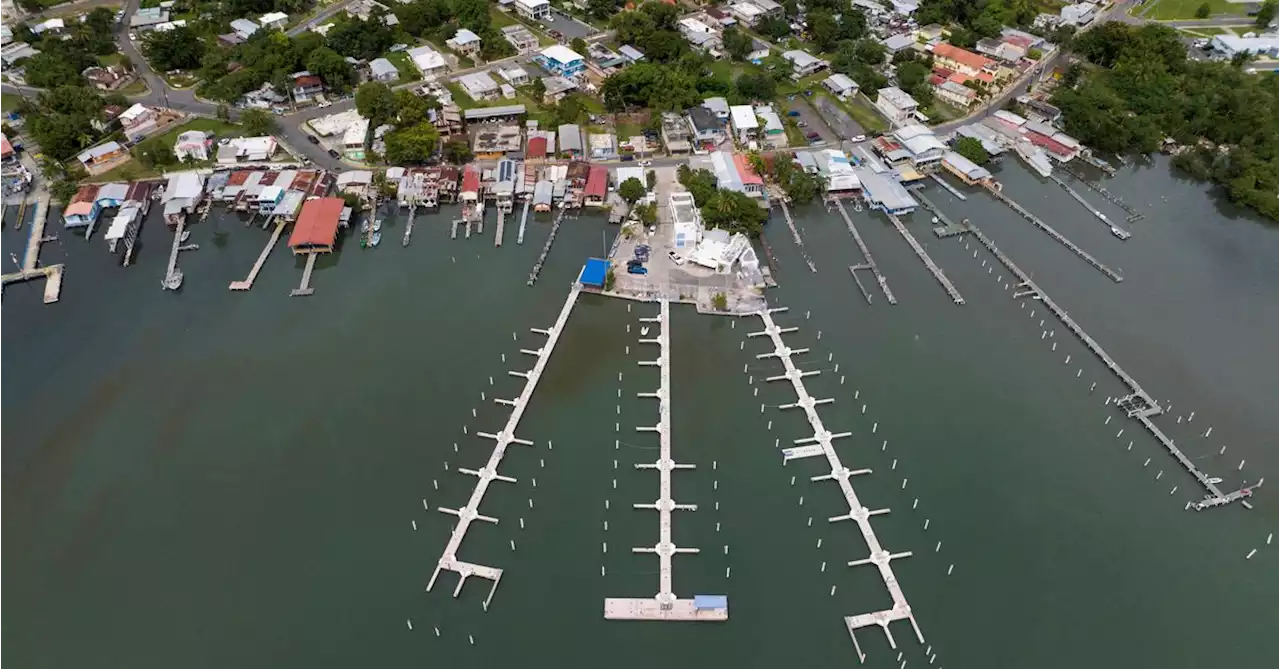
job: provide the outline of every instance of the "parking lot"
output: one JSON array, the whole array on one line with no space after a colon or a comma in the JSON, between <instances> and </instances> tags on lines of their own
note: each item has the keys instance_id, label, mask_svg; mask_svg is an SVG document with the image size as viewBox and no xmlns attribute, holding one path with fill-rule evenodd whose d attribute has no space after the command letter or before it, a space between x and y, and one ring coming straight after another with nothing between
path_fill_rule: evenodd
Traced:
<instances>
[{"instance_id":1,"label":"parking lot","mask_svg":"<svg viewBox=\"0 0 1280 669\"><path fill-rule=\"evenodd\" d=\"M538 21L546 30L550 31L554 30L563 35L563 41L568 41L579 37L584 38L596 33L597 29L585 23L581 22L553 9L549 19L542 19Z\"/></svg>"},{"instance_id":2,"label":"parking lot","mask_svg":"<svg viewBox=\"0 0 1280 669\"><path fill-rule=\"evenodd\" d=\"M816 95L809 99L821 114L828 127L842 140L848 140L859 135L865 135L866 131L842 109L824 95Z\"/></svg>"},{"instance_id":3,"label":"parking lot","mask_svg":"<svg viewBox=\"0 0 1280 669\"><path fill-rule=\"evenodd\" d=\"M811 142L807 145L816 147L827 146L839 146L839 139L833 131L806 100L803 96L798 95L795 99L789 102L787 112L793 111L798 112L798 116L790 117L799 124L803 123L799 129L807 137L809 133L816 132L822 138L822 143L816 144Z\"/></svg>"}]
</instances>

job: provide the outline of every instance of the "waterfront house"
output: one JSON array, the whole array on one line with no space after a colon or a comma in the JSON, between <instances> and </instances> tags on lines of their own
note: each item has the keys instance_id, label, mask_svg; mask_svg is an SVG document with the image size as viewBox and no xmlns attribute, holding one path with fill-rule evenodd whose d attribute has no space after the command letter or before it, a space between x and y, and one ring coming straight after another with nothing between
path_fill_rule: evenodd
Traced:
<instances>
[{"instance_id":1,"label":"waterfront house","mask_svg":"<svg viewBox=\"0 0 1280 669\"><path fill-rule=\"evenodd\" d=\"M341 217L346 204L341 197L323 197L307 201L303 204L290 236L288 244L294 254L317 253L331 253L334 249Z\"/></svg>"},{"instance_id":2,"label":"waterfront house","mask_svg":"<svg viewBox=\"0 0 1280 669\"><path fill-rule=\"evenodd\" d=\"M465 204L469 203L473 204L479 201L480 196L481 176L478 168L473 164L467 164L464 169L461 188L459 192L459 201Z\"/></svg>"},{"instance_id":3,"label":"waterfront house","mask_svg":"<svg viewBox=\"0 0 1280 669\"><path fill-rule=\"evenodd\" d=\"M87 227L98 219L102 208L97 202L98 185L82 185L68 203L63 212L64 227L68 228Z\"/></svg>"},{"instance_id":4,"label":"waterfront house","mask_svg":"<svg viewBox=\"0 0 1280 669\"><path fill-rule=\"evenodd\" d=\"M552 209L553 195L553 185L551 181L543 179L537 182L535 188L533 198L533 204L535 212L548 212Z\"/></svg>"},{"instance_id":5,"label":"waterfront house","mask_svg":"<svg viewBox=\"0 0 1280 669\"><path fill-rule=\"evenodd\" d=\"M855 173L862 187L863 196L871 208L891 214L900 215L907 214L914 210L918 204L911 196L904 186L897 181L892 174L879 174L868 168L855 168Z\"/></svg>"},{"instance_id":6,"label":"waterfront house","mask_svg":"<svg viewBox=\"0 0 1280 669\"><path fill-rule=\"evenodd\" d=\"M549 19L551 16L551 8L549 0L514 0L514 7L517 14L529 20L538 20Z\"/></svg>"},{"instance_id":7,"label":"waterfront house","mask_svg":"<svg viewBox=\"0 0 1280 669\"><path fill-rule=\"evenodd\" d=\"M899 128L892 132L891 138L910 153L910 162L917 167L924 167L935 164L941 160L946 151L946 147L936 136L930 128L920 124L912 124Z\"/></svg>"},{"instance_id":8,"label":"waterfront house","mask_svg":"<svg viewBox=\"0 0 1280 669\"><path fill-rule=\"evenodd\" d=\"M117 142L110 141L86 150L77 155L77 159L90 174L98 174L106 171L129 160L130 156L129 152Z\"/></svg>"},{"instance_id":9,"label":"waterfront house","mask_svg":"<svg viewBox=\"0 0 1280 669\"><path fill-rule=\"evenodd\" d=\"M378 82L392 82L398 80L399 76L399 71L392 62L385 58L377 58L369 62L370 80Z\"/></svg>"},{"instance_id":10,"label":"waterfront house","mask_svg":"<svg viewBox=\"0 0 1280 669\"><path fill-rule=\"evenodd\" d=\"M479 53L482 43L481 38L474 32L465 28L461 28L455 33L454 37L446 41L446 45L451 49L464 56L473 57Z\"/></svg>"},{"instance_id":11,"label":"waterfront house","mask_svg":"<svg viewBox=\"0 0 1280 669\"><path fill-rule=\"evenodd\" d=\"M608 169L602 165L591 165L583 193L583 204L586 206L601 207L605 206L608 189Z\"/></svg>"},{"instance_id":12,"label":"waterfront house","mask_svg":"<svg viewBox=\"0 0 1280 669\"><path fill-rule=\"evenodd\" d=\"M900 125L910 122L917 114L918 103L909 95L897 87L887 87L879 90L875 106L893 125Z\"/></svg>"},{"instance_id":13,"label":"waterfront house","mask_svg":"<svg viewBox=\"0 0 1280 669\"><path fill-rule=\"evenodd\" d=\"M944 154L941 164L943 168L954 175L967 185L987 185L993 181L992 175L989 171L954 151L949 151Z\"/></svg>"},{"instance_id":14,"label":"waterfront house","mask_svg":"<svg viewBox=\"0 0 1280 669\"><path fill-rule=\"evenodd\" d=\"M542 50L533 60L550 73L572 79L585 70L586 66L584 58L571 49L562 45L553 45Z\"/></svg>"},{"instance_id":15,"label":"waterfront house","mask_svg":"<svg viewBox=\"0 0 1280 669\"><path fill-rule=\"evenodd\" d=\"M167 225L175 225L184 220L188 214L193 213L203 197L205 180L203 175L195 171L170 173L161 201L164 203L164 216Z\"/></svg>"},{"instance_id":16,"label":"waterfront house","mask_svg":"<svg viewBox=\"0 0 1280 669\"><path fill-rule=\"evenodd\" d=\"M179 134L173 148L174 155L180 162L188 159L196 161L205 161L209 159L208 150L212 143L209 135L203 131L191 130Z\"/></svg>"}]
</instances>

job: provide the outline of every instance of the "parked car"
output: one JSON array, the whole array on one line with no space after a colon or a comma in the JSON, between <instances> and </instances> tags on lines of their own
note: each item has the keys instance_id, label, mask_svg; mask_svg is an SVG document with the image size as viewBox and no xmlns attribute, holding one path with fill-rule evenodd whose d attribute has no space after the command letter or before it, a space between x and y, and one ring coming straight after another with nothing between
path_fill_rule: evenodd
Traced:
<instances>
[{"instance_id":1,"label":"parked car","mask_svg":"<svg viewBox=\"0 0 1280 669\"><path fill-rule=\"evenodd\" d=\"M820 134L816 132L812 131L805 134L807 139L811 140L820 139Z\"/></svg>"},{"instance_id":2,"label":"parked car","mask_svg":"<svg viewBox=\"0 0 1280 669\"><path fill-rule=\"evenodd\" d=\"M333 149L329 149L327 152L331 157L336 159L340 157L340 155L337 151Z\"/></svg>"},{"instance_id":3,"label":"parked car","mask_svg":"<svg viewBox=\"0 0 1280 669\"><path fill-rule=\"evenodd\" d=\"M808 126L807 122L803 121L797 121L796 123L797 127L803 128L808 127Z\"/></svg>"},{"instance_id":4,"label":"parked car","mask_svg":"<svg viewBox=\"0 0 1280 669\"><path fill-rule=\"evenodd\" d=\"M791 110L787 112L787 116L796 117L800 116L800 112L796 110Z\"/></svg>"},{"instance_id":5,"label":"parked car","mask_svg":"<svg viewBox=\"0 0 1280 669\"><path fill-rule=\"evenodd\" d=\"M866 141L867 137L866 135L861 134L851 137L851 141L856 143Z\"/></svg>"},{"instance_id":6,"label":"parked car","mask_svg":"<svg viewBox=\"0 0 1280 669\"><path fill-rule=\"evenodd\" d=\"M627 269L628 273L635 275L647 275L648 271L644 266L636 264L638 265L629 265Z\"/></svg>"},{"instance_id":7,"label":"parked car","mask_svg":"<svg viewBox=\"0 0 1280 669\"><path fill-rule=\"evenodd\" d=\"M682 265L685 261L684 258L676 254L674 250L670 250L668 253L669 258L678 265Z\"/></svg>"},{"instance_id":8,"label":"parked car","mask_svg":"<svg viewBox=\"0 0 1280 669\"><path fill-rule=\"evenodd\" d=\"M316 135L307 134L307 139L310 143L319 145L319 139Z\"/></svg>"}]
</instances>

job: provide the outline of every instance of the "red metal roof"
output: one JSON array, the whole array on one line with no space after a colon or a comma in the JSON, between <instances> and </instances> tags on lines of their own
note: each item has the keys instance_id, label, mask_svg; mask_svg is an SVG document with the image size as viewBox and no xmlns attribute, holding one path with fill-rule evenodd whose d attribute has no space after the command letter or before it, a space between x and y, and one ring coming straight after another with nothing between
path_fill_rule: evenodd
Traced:
<instances>
[{"instance_id":1,"label":"red metal roof","mask_svg":"<svg viewBox=\"0 0 1280 669\"><path fill-rule=\"evenodd\" d=\"M13 148L6 136L0 135L0 157L9 157L13 152Z\"/></svg>"},{"instance_id":2,"label":"red metal roof","mask_svg":"<svg viewBox=\"0 0 1280 669\"><path fill-rule=\"evenodd\" d=\"M527 152L529 157L538 158L542 158L546 156L548 143L546 138L540 136L529 139Z\"/></svg>"},{"instance_id":3,"label":"red metal roof","mask_svg":"<svg viewBox=\"0 0 1280 669\"><path fill-rule=\"evenodd\" d=\"M734 163L739 173L739 176L743 184L763 185L763 180L755 171L751 166L745 155L736 152L733 157Z\"/></svg>"},{"instance_id":4,"label":"red metal roof","mask_svg":"<svg viewBox=\"0 0 1280 669\"><path fill-rule=\"evenodd\" d=\"M1016 35L1007 35L1002 38L1003 42L1015 45L1029 50L1032 41L1028 38Z\"/></svg>"},{"instance_id":5,"label":"red metal roof","mask_svg":"<svg viewBox=\"0 0 1280 669\"><path fill-rule=\"evenodd\" d=\"M314 170L302 170L295 173L292 183L286 187L291 190L303 190L308 187L317 174Z\"/></svg>"},{"instance_id":6,"label":"red metal roof","mask_svg":"<svg viewBox=\"0 0 1280 669\"><path fill-rule=\"evenodd\" d=\"M263 174L259 181L259 185L264 187L274 185L281 173L273 171L268 171L263 173Z\"/></svg>"},{"instance_id":7,"label":"red metal roof","mask_svg":"<svg viewBox=\"0 0 1280 669\"><path fill-rule=\"evenodd\" d=\"M125 200L127 201L140 202L146 201L150 194L152 185L148 182L134 182L130 184Z\"/></svg>"},{"instance_id":8,"label":"red metal roof","mask_svg":"<svg viewBox=\"0 0 1280 669\"><path fill-rule=\"evenodd\" d=\"M331 246L335 243L341 213L346 204L342 198L327 197L306 201L302 207L289 240L289 247L294 248L306 246Z\"/></svg>"},{"instance_id":9,"label":"red metal roof","mask_svg":"<svg viewBox=\"0 0 1280 669\"><path fill-rule=\"evenodd\" d=\"M241 186L245 184L251 172L246 170L239 170L232 173L229 178L227 184L229 186Z\"/></svg>"},{"instance_id":10,"label":"red metal roof","mask_svg":"<svg viewBox=\"0 0 1280 669\"><path fill-rule=\"evenodd\" d=\"M467 166L463 176L461 193L478 193L480 185L480 174L473 166Z\"/></svg>"},{"instance_id":11,"label":"red metal roof","mask_svg":"<svg viewBox=\"0 0 1280 669\"><path fill-rule=\"evenodd\" d=\"M608 180L608 171L606 167L602 165L592 165L590 169L584 193L588 197L604 198L607 192Z\"/></svg>"},{"instance_id":12,"label":"red metal roof","mask_svg":"<svg viewBox=\"0 0 1280 669\"><path fill-rule=\"evenodd\" d=\"M993 63L990 59L980 55L946 43L940 43L934 46L933 52L934 56L949 59L979 71Z\"/></svg>"},{"instance_id":13,"label":"red metal roof","mask_svg":"<svg viewBox=\"0 0 1280 669\"><path fill-rule=\"evenodd\" d=\"M323 87L323 81L319 76L313 75L297 77L294 82L296 88L300 88Z\"/></svg>"},{"instance_id":14,"label":"red metal roof","mask_svg":"<svg viewBox=\"0 0 1280 669\"><path fill-rule=\"evenodd\" d=\"M76 193L68 204L73 204L83 202L94 202L100 187L97 185L84 185L79 188Z\"/></svg>"},{"instance_id":15,"label":"red metal roof","mask_svg":"<svg viewBox=\"0 0 1280 669\"><path fill-rule=\"evenodd\" d=\"M1042 148L1051 153L1061 156L1067 156L1073 154L1074 150L1070 147L1047 136L1033 131L1027 131L1024 136L1034 144Z\"/></svg>"}]
</instances>

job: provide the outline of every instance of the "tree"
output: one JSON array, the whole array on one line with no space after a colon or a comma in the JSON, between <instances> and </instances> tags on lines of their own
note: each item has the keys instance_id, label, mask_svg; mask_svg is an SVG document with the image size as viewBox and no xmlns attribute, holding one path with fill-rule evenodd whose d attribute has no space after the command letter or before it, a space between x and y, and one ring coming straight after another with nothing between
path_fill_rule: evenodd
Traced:
<instances>
[{"instance_id":1,"label":"tree","mask_svg":"<svg viewBox=\"0 0 1280 669\"><path fill-rule=\"evenodd\" d=\"M1209 3L1205 2L1195 9L1195 17L1199 19L1204 19L1209 17L1212 9Z\"/></svg>"},{"instance_id":2,"label":"tree","mask_svg":"<svg viewBox=\"0 0 1280 669\"><path fill-rule=\"evenodd\" d=\"M678 182L688 190L693 197L696 205L702 206L710 201L717 191L717 181L713 173L704 169L693 170L683 163L678 169L677 174Z\"/></svg>"},{"instance_id":3,"label":"tree","mask_svg":"<svg viewBox=\"0 0 1280 669\"><path fill-rule=\"evenodd\" d=\"M812 40L819 49L824 52L833 50L839 40L839 26L835 19L830 12L815 9L807 14L807 23Z\"/></svg>"},{"instance_id":4,"label":"tree","mask_svg":"<svg viewBox=\"0 0 1280 669\"><path fill-rule=\"evenodd\" d=\"M635 209L637 215L642 224L649 226L656 224L657 218L657 207L656 203L640 204Z\"/></svg>"},{"instance_id":5,"label":"tree","mask_svg":"<svg viewBox=\"0 0 1280 669\"><path fill-rule=\"evenodd\" d=\"M765 36L776 40L785 38L792 32L789 24L784 18L774 16L768 17L763 20L759 21L755 27L757 32Z\"/></svg>"},{"instance_id":6,"label":"tree","mask_svg":"<svg viewBox=\"0 0 1280 669\"><path fill-rule=\"evenodd\" d=\"M983 146L980 140L970 137L961 137L954 142L953 149L960 155L979 165L989 162L990 156Z\"/></svg>"},{"instance_id":7,"label":"tree","mask_svg":"<svg viewBox=\"0 0 1280 669\"><path fill-rule=\"evenodd\" d=\"M612 291L616 283L616 275L614 270L611 266L606 273L604 284L604 290L607 292Z\"/></svg>"},{"instance_id":8,"label":"tree","mask_svg":"<svg viewBox=\"0 0 1280 669\"><path fill-rule=\"evenodd\" d=\"M656 172L650 170L646 172L646 184L649 189L655 188L657 183L657 179Z\"/></svg>"},{"instance_id":9,"label":"tree","mask_svg":"<svg viewBox=\"0 0 1280 669\"><path fill-rule=\"evenodd\" d=\"M743 193L735 191L722 191L716 190L708 202L700 207L705 225L708 229L719 227L733 233L740 232L750 237L758 236L767 217L766 213L755 200Z\"/></svg>"},{"instance_id":10,"label":"tree","mask_svg":"<svg viewBox=\"0 0 1280 669\"><path fill-rule=\"evenodd\" d=\"M195 69L200 67L203 48L198 35L188 26L180 26L166 31L150 31L144 36L142 52L156 69L162 71Z\"/></svg>"},{"instance_id":11,"label":"tree","mask_svg":"<svg viewBox=\"0 0 1280 669\"><path fill-rule=\"evenodd\" d=\"M384 137L386 148L385 157L388 163L397 165L425 163L433 157L439 142L439 135L437 129L431 123L421 123L414 126L400 128L388 133Z\"/></svg>"},{"instance_id":12,"label":"tree","mask_svg":"<svg viewBox=\"0 0 1280 669\"><path fill-rule=\"evenodd\" d=\"M546 85L542 78L535 76L531 82L527 86L530 97L536 102L543 102L546 92Z\"/></svg>"},{"instance_id":13,"label":"tree","mask_svg":"<svg viewBox=\"0 0 1280 669\"><path fill-rule=\"evenodd\" d=\"M410 90L401 89L394 92L394 98L396 109L396 119L397 125L404 126L415 125L428 120L430 110L440 108L440 103L433 97L416 95Z\"/></svg>"},{"instance_id":14,"label":"tree","mask_svg":"<svg viewBox=\"0 0 1280 669\"><path fill-rule=\"evenodd\" d=\"M570 48L574 51L584 55L587 51L587 43L582 37L574 37L570 43Z\"/></svg>"},{"instance_id":15,"label":"tree","mask_svg":"<svg viewBox=\"0 0 1280 669\"><path fill-rule=\"evenodd\" d=\"M230 109L228 105L221 103L216 106L216 116L220 121L229 122L230 118Z\"/></svg>"},{"instance_id":16,"label":"tree","mask_svg":"<svg viewBox=\"0 0 1280 669\"><path fill-rule=\"evenodd\" d=\"M443 148L443 154L446 160L455 164L463 164L470 161L473 155L469 146L465 140L455 139L447 143Z\"/></svg>"},{"instance_id":17,"label":"tree","mask_svg":"<svg viewBox=\"0 0 1280 669\"><path fill-rule=\"evenodd\" d=\"M386 52L395 42L394 33L386 28L381 18L371 16L369 20L351 19L341 23L329 31L325 37L325 42L328 47L339 54L365 60L371 60Z\"/></svg>"},{"instance_id":18,"label":"tree","mask_svg":"<svg viewBox=\"0 0 1280 669\"><path fill-rule=\"evenodd\" d=\"M277 128L277 124L273 115L268 111L254 108L245 110L241 115L240 120L242 126L245 132L251 136L261 136L273 134Z\"/></svg>"},{"instance_id":19,"label":"tree","mask_svg":"<svg viewBox=\"0 0 1280 669\"><path fill-rule=\"evenodd\" d=\"M77 64L55 54L49 53L42 53L24 60L24 76L28 85L44 88L50 88L80 80L81 76Z\"/></svg>"},{"instance_id":20,"label":"tree","mask_svg":"<svg viewBox=\"0 0 1280 669\"><path fill-rule=\"evenodd\" d=\"M619 2L616 0L588 0L586 11L589 16L599 19L608 19L619 9Z\"/></svg>"},{"instance_id":21,"label":"tree","mask_svg":"<svg viewBox=\"0 0 1280 669\"><path fill-rule=\"evenodd\" d=\"M712 307L718 311L724 312L728 310L727 297L724 292L716 292L712 298Z\"/></svg>"},{"instance_id":22,"label":"tree","mask_svg":"<svg viewBox=\"0 0 1280 669\"><path fill-rule=\"evenodd\" d=\"M320 47L310 53L306 61L307 70L320 77L329 89L340 94L345 93L358 79L357 74L354 69L338 52L326 47Z\"/></svg>"},{"instance_id":23,"label":"tree","mask_svg":"<svg viewBox=\"0 0 1280 669\"><path fill-rule=\"evenodd\" d=\"M1265 0L1260 7L1255 17L1255 27L1262 29L1267 29L1275 19L1277 14L1277 0Z\"/></svg>"},{"instance_id":24,"label":"tree","mask_svg":"<svg viewBox=\"0 0 1280 669\"><path fill-rule=\"evenodd\" d=\"M726 51L734 61L744 61L751 52L753 47L753 39L748 35L737 28L731 26L724 31L722 35L722 42Z\"/></svg>"},{"instance_id":25,"label":"tree","mask_svg":"<svg viewBox=\"0 0 1280 669\"><path fill-rule=\"evenodd\" d=\"M366 82L358 87L355 94L356 109L360 115L368 119L374 126L381 125L395 117L397 109L395 95L391 88L381 82Z\"/></svg>"},{"instance_id":26,"label":"tree","mask_svg":"<svg viewBox=\"0 0 1280 669\"><path fill-rule=\"evenodd\" d=\"M135 157L144 165L148 167L161 167L176 164L178 161L170 145L156 138L145 141L139 144L134 150Z\"/></svg>"},{"instance_id":27,"label":"tree","mask_svg":"<svg viewBox=\"0 0 1280 669\"><path fill-rule=\"evenodd\" d=\"M856 59L871 66L878 66L883 63L886 53L886 49L884 45L874 40L865 38L856 41L854 44L854 52Z\"/></svg>"},{"instance_id":28,"label":"tree","mask_svg":"<svg viewBox=\"0 0 1280 669\"><path fill-rule=\"evenodd\" d=\"M624 181L618 188L618 194L629 204L633 204L642 198L646 195L646 187L637 179L633 177Z\"/></svg>"},{"instance_id":29,"label":"tree","mask_svg":"<svg viewBox=\"0 0 1280 669\"><path fill-rule=\"evenodd\" d=\"M736 79L735 86L738 92L745 100L772 100L776 93L776 83L772 77L765 73L744 72Z\"/></svg>"}]
</instances>

